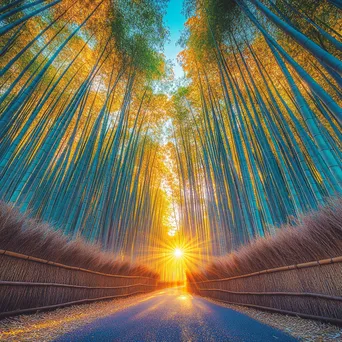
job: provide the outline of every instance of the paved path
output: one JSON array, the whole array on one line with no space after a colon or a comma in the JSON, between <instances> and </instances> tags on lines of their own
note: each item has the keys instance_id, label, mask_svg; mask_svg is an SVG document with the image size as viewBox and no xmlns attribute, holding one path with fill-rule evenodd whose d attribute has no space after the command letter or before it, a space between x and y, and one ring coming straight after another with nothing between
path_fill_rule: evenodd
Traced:
<instances>
[{"instance_id":1,"label":"paved path","mask_svg":"<svg viewBox=\"0 0 342 342\"><path fill-rule=\"evenodd\" d=\"M168 342L209 341L216 342L220 341L275 342L291 342L297 340L282 332L261 323L245 315L230 309L212 303L202 298L192 296L183 292L179 289L169 289L147 295L135 305L109 316L97 320L63 336L56 341L61 342L71 341L98 342L117 341L124 342L129 341L140 342L147 341Z\"/></svg>"}]
</instances>

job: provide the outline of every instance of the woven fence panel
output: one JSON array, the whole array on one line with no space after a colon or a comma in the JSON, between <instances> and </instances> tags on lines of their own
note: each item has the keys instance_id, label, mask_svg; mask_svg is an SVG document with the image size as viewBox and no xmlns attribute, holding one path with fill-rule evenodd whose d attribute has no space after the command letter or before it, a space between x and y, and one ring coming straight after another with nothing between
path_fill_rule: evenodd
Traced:
<instances>
[{"instance_id":1,"label":"woven fence panel","mask_svg":"<svg viewBox=\"0 0 342 342\"><path fill-rule=\"evenodd\" d=\"M121 276L98 274L92 271L88 272L84 270L69 269L51 264L19 258L2 254L0 257L0 317L5 317L9 313L19 313L26 310L52 306L61 306L73 302L92 301L97 299L122 297L134 294L155 291L157 279L145 277Z\"/></svg>"},{"instance_id":2,"label":"woven fence panel","mask_svg":"<svg viewBox=\"0 0 342 342\"><path fill-rule=\"evenodd\" d=\"M289 270L266 273L244 277L231 278L219 280L188 283L188 290L193 293L225 302L272 309L289 312L295 314L309 315L314 317L331 319L334 322L342 321L342 263L339 262L312 267L302 268L296 268Z\"/></svg>"}]
</instances>

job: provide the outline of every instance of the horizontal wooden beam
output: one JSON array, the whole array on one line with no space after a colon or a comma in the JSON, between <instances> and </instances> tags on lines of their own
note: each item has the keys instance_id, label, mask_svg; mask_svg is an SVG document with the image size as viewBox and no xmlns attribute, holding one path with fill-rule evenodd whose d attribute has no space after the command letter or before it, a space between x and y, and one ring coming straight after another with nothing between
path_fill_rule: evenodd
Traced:
<instances>
[{"instance_id":1,"label":"horizontal wooden beam","mask_svg":"<svg viewBox=\"0 0 342 342\"><path fill-rule=\"evenodd\" d=\"M37 287L64 287L68 288L89 289L120 289L133 287L140 286L144 286L155 287L158 285L145 284L141 283L128 285L112 287L100 287L92 286L74 285L70 284L54 283L48 283L30 282L26 282L4 281L0 281L0 286L23 286L28 287L26 286Z\"/></svg>"}]
</instances>

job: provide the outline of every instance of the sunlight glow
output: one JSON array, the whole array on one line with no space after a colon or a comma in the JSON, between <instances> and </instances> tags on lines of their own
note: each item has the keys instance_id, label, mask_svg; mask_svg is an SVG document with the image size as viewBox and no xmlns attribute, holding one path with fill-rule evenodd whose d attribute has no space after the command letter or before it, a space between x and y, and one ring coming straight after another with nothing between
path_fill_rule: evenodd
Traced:
<instances>
[{"instance_id":1,"label":"sunlight glow","mask_svg":"<svg viewBox=\"0 0 342 342\"><path fill-rule=\"evenodd\" d=\"M174 251L174 256L177 258L181 258L183 255L184 254L182 250L178 248L177 247Z\"/></svg>"},{"instance_id":2,"label":"sunlight glow","mask_svg":"<svg viewBox=\"0 0 342 342\"><path fill-rule=\"evenodd\" d=\"M209 239L200 242L197 238L188 239L179 233L178 231L174 237L170 237L166 231L163 239L156 239L155 245L150 247L150 257L149 262L154 263L159 272L160 272L162 281L169 282L181 282L186 280L186 274L187 270L193 270L208 262L207 257L210 254L207 252Z\"/></svg>"}]
</instances>

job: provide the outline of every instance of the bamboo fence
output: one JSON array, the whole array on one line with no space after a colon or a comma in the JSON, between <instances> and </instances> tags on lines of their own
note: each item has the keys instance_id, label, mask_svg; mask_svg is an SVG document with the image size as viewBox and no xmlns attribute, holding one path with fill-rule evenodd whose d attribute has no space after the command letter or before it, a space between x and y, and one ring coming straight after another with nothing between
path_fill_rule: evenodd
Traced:
<instances>
[{"instance_id":1,"label":"bamboo fence","mask_svg":"<svg viewBox=\"0 0 342 342\"><path fill-rule=\"evenodd\" d=\"M156 289L157 283L157 279L143 276L136 276L118 275L103 273L92 270L66 265L10 251L0 250L0 318L43 310L52 309L70 305L86 303L100 300L118 298L152 291Z\"/></svg>"},{"instance_id":2,"label":"bamboo fence","mask_svg":"<svg viewBox=\"0 0 342 342\"><path fill-rule=\"evenodd\" d=\"M220 279L215 279L193 282L188 282L188 290L193 293L226 303L233 304L292 315L329 322L335 324L342 325L342 256L333 258L276 268L261 271L243 275Z\"/></svg>"}]
</instances>

